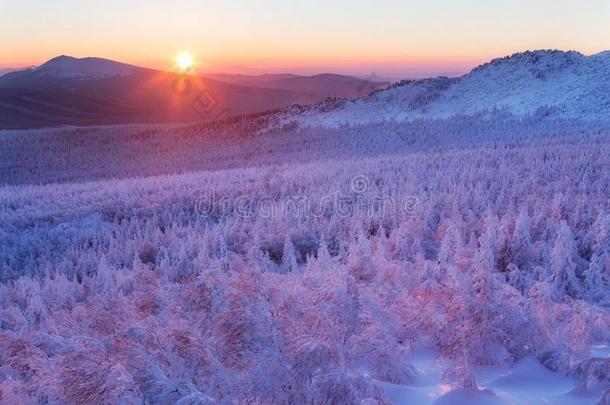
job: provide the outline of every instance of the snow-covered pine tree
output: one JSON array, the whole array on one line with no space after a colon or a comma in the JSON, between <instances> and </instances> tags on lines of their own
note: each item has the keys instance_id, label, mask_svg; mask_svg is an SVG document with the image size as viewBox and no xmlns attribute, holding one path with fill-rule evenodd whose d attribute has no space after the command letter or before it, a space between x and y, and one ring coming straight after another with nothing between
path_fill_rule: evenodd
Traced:
<instances>
[{"instance_id":1,"label":"snow-covered pine tree","mask_svg":"<svg viewBox=\"0 0 610 405\"><path fill-rule=\"evenodd\" d=\"M298 268L296 255L296 251L292 242L290 235L286 235L284 242L282 253L282 265L281 267L283 272L289 273L297 270Z\"/></svg>"},{"instance_id":2,"label":"snow-covered pine tree","mask_svg":"<svg viewBox=\"0 0 610 405\"><path fill-rule=\"evenodd\" d=\"M588 298L594 301L598 301L603 298L607 291L603 278L602 269L602 261L598 255L594 254L591 259L589 266L584 275L585 277L584 284Z\"/></svg>"},{"instance_id":3,"label":"snow-covered pine tree","mask_svg":"<svg viewBox=\"0 0 610 405\"><path fill-rule=\"evenodd\" d=\"M530 220L526 209L522 208L519 213L512 236L511 245L511 250L513 254L512 262L517 265L519 269L526 270L531 267L531 248L532 240L530 228Z\"/></svg>"},{"instance_id":4,"label":"snow-covered pine tree","mask_svg":"<svg viewBox=\"0 0 610 405\"><path fill-rule=\"evenodd\" d=\"M559 231L551 257L550 268L551 274L552 296L554 300L561 301L565 296L578 297L581 293L581 286L576 274L577 268L575 261L575 257L577 254L577 250L572 231L566 221L561 221Z\"/></svg>"}]
</instances>

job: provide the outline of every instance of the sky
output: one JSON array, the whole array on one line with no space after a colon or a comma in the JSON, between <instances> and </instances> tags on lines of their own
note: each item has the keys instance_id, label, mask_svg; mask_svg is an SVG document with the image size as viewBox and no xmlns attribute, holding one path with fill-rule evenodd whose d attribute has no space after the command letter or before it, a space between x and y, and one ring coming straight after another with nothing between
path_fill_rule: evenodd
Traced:
<instances>
[{"instance_id":1,"label":"sky","mask_svg":"<svg viewBox=\"0 0 610 405\"><path fill-rule=\"evenodd\" d=\"M458 74L492 58L530 49L574 49L589 55L610 48L610 0L367 0L146 0L0 0L0 68L38 65L55 56L63 54L79 57L96 56L159 69L172 69L179 52L191 52L198 71L254 74L280 72L308 73L335 72L365 76L374 74L390 77Z\"/></svg>"}]
</instances>

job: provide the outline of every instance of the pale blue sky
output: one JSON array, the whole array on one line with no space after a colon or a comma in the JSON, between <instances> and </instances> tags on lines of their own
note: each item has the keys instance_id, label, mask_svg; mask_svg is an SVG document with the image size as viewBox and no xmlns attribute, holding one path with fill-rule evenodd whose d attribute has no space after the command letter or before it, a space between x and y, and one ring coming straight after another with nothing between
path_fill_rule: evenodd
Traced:
<instances>
[{"instance_id":1,"label":"pale blue sky","mask_svg":"<svg viewBox=\"0 0 610 405\"><path fill-rule=\"evenodd\" d=\"M64 0L0 0L0 67L36 64L59 54L79 56L98 56L159 68L170 66L176 54L184 50L192 52L201 70L241 72L283 71L312 72L329 70L363 74L374 71L385 74L421 71L432 72L464 70L482 61L521 50L544 48L575 49L588 54L610 48L610 0L498 0L494 1L472 0L455 1L443 0L414 1L382 0L371 1L353 0L237 0L229 1L193 0L167 1L122 0L90 1Z\"/></svg>"}]
</instances>

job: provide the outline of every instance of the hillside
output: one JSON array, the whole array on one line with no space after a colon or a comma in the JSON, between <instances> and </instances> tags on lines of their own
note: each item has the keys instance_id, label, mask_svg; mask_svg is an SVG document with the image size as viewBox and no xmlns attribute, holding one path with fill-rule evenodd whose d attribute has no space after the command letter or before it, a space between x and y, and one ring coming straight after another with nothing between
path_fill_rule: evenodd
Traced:
<instances>
[{"instance_id":1,"label":"hillside","mask_svg":"<svg viewBox=\"0 0 610 405\"><path fill-rule=\"evenodd\" d=\"M0 174L17 186L0 187L0 400L9 403L302 404L594 404L610 394L610 287L610 172L607 168L610 145L608 133L560 122L556 124L456 118L422 123L386 123L367 127L255 133L242 126L234 134L201 126L157 128L142 126L8 131L0 134ZM66 184L23 185L44 180L74 181Z\"/></svg>"},{"instance_id":2,"label":"hillside","mask_svg":"<svg viewBox=\"0 0 610 405\"><path fill-rule=\"evenodd\" d=\"M130 125L0 131L0 185L42 184L56 182L79 182L93 180L182 173L204 170L218 170L257 166L269 166L291 162L295 164L340 159L348 160L390 154L442 152L458 148L477 148L499 140L510 142L514 146L521 145L527 136L550 142L575 133L608 135L607 127L584 127L577 122L562 120L515 120L502 115L489 120L482 120L476 117L463 117L400 123L388 122L337 128L296 128L290 125L280 126L271 113L233 118L217 122L196 124Z\"/></svg>"},{"instance_id":3,"label":"hillside","mask_svg":"<svg viewBox=\"0 0 610 405\"><path fill-rule=\"evenodd\" d=\"M604 56L587 57L574 53L524 53L489 63L458 79L441 78L402 83L363 100L334 100L321 104L188 124L135 124L0 131L0 403L261 404L439 405L448 404L607 404L610 393L610 124L597 118L605 111L603 94L594 99L588 92L603 88ZM104 95L120 92L116 86L144 79L171 86L171 77L93 61L87 77L76 74L60 60L51 77L64 76L66 95L82 81ZM353 112L361 107L362 119L345 126L326 118ZM375 114L406 105L410 112L395 120ZM70 109L79 109L101 98L72 98ZM586 102L589 113L570 118L575 105ZM554 95L562 107L537 107ZM581 96L565 97L569 87ZM297 125L307 118L318 125ZM40 73L41 90L48 74ZM498 101L506 107L485 108Z\"/></svg>"},{"instance_id":4,"label":"hillside","mask_svg":"<svg viewBox=\"0 0 610 405\"><path fill-rule=\"evenodd\" d=\"M547 51L534 51L521 53L491 61L474 69L468 74L458 78L438 78L400 82L386 90L376 92L366 99L320 104L303 109L291 108L282 116L286 121L295 120L303 126L328 126L385 121L408 121L431 118L443 118L459 115L478 115L498 110L515 116L538 115L556 118L589 121L609 121L610 114L610 52L587 56L577 52Z\"/></svg>"}]
</instances>

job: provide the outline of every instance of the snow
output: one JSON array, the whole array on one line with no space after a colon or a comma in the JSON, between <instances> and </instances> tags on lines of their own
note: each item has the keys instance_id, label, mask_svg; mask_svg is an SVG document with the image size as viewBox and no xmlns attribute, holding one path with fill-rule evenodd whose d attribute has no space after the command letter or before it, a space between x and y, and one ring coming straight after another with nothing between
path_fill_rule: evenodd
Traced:
<instances>
[{"instance_id":1,"label":"snow","mask_svg":"<svg viewBox=\"0 0 610 405\"><path fill-rule=\"evenodd\" d=\"M610 391L610 243L610 128L602 121L570 120L567 106L557 118L552 112L521 117L500 111L421 120L384 119L353 126L282 126L275 115L200 125L91 127L0 132L0 401L11 403L88 403L419 404L594 404ZM605 67L607 55L538 53L518 55L486 65L462 79L435 79L404 84L361 101L334 102L332 110L315 112L318 119L356 107L374 113L372 101L405 94L419 114L436 114L446 102L457 106L461 96L448 97L455 87L470 82L497 86L498 100L514 84L543 81L535 67L541 65L548 78L580 77L585 65L594 73ZM533 83L530 100L545 85ZM504 73L514 78L503 84Z\"/></svg>"},{"instance_id":2,"label":"snow","mask_svg":"<svg viewBox=\"0 0 610 405\"><path fill-rule=\"evenodd\" d=\"M603 362L573 374L581 362L608 354L610 324L607 287L600 296L582 279L594 254L608 263L610 171L605 170L610 149L608 131L569 122L457 119L420 123L375 125L370 127L249 133L247 140L205 132L201 127L103 127L4 132L0 138L6 185L0 188L0 359L0 393L13 402L84 402L127 400L160 403L220 402L341 403L594 403L610 385L595 374ZM327 207L325 213L294 209L296 201L320 202L339 193L352 208ZM410 133L435 137L434 145L410 141ZM380 197L388 203L384 212L374 203ZM552 278L567 268L570 278ZM601 280L607 286L607 264Z\"/></svg>"},{"instance_id":3,"label":"snow","mask_svg":"<svg viewBox=\"0 0 610 405\"><path fill-rule=\"evenodd\" d=\"M592 357L609 358L610 358L610 345L597 344L592 346L592 351L591 353Z\"/></svg>"},{"instance_id":4,"label":"snow","mask_svg":"<svg viewBox=\"0 0 610 405\"><path fill-rule=\"evenodd\" d=\"M478 67L468 74L459 78L442 78L408 81L396 85L387 90L375 92L367 98L347 101L337 106L323 104L307 109L303 112L287 111L282 118L287 121L294 120L303 126L318 126L337 127L341 125L385 121L411 121L416 119L445 118L457 115L475 115L496 110L519 116L538 114L558 118L608 122L610 103L610 53L605 52L590 56L585 56L577 52L545 51L534 51L517 54L496 60Z\"/></svg>"},{"instance_id":5,"label":"snow","mask_svg":"<svg viewBox=\"0 0 610 405\"><path fill-rule=\"evenodd\" d=\"M398 385L381 382L375 382L386 394L392 404L399 405L419 404L423 405L432 404L535 404L542 403L565 404L592 404L602 395L603 386L588 392L579 392L575 390L577 384L575 380L566 376L552 372L544 367L534 359L529 358L511 365L488 367L477 367L475 372L479 385L478 389L462 388L443 383L442 376L446 364L432 349L419 349L412 352L409 358L419 378L411 385Z\"/></svg>"}]
</instances>

